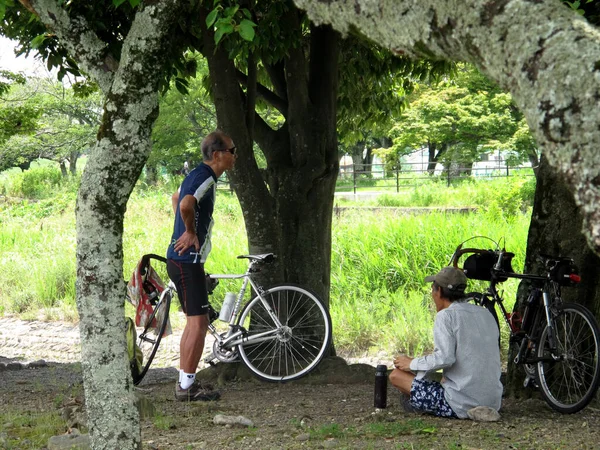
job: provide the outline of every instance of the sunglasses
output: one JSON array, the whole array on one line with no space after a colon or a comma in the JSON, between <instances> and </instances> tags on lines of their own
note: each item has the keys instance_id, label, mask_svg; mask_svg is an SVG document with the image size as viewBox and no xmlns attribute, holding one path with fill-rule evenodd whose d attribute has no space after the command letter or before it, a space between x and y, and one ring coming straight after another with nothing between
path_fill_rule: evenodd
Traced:
<instances>
[{"instance_id":1,"label":"sunglasses","mask_svg":"<svg viewBox=\"0 0 600 450\"><path fill-rule=\"evenodd\" d=\"M224 149L216 150L217 151L228 152L232 154L232 155L236 155L236 146L233 147L228 149Z\"/></svg>"}]
</instances>

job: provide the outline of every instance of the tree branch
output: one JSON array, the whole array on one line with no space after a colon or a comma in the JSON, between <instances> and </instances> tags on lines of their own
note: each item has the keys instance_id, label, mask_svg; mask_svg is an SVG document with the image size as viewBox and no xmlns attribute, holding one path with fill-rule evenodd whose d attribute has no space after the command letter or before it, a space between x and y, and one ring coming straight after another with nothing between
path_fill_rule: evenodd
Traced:
<instances>
[{"instance_id":1,"label":"tree branch","mask_svg":"<svg viewBox=\"0 0 600 450\"><path fill-rule=\"evenodd\" d=\"M264 67L270 79L276 94L287 103L287 89L284 71L284 65L282 61L272 64L265 64L263 60Z\"/></svg>"},{"instance_id":2,"label":"tree branch","mask_svg":"<svg viewBox=\"0 0 600 450\"><path fill-rule=\"evenodd\" d=\"M72 57L78 61L86 72L95 79L100 87L105 93L109 91L114 75L120 63L107 51L107 44L99 39L85 18L80 16L70 17L66 10L61 7L55 0L34 0L30 3L26 0L20 0L23 5L39 16L43 23L55 32Z\"/></svg>"},{"instance_id":3,"label":"tree branch","mask_svg":"<svg viewBox=\"0 0 600 450\"><path fill-rule=\"evenodd\" d=\"M248 68L246 106L246 123L248 130L250 139L253 139L255 110L256 106L257 88L257 63L253 52L249 51L247 62Z\"/></svg>"},{"instance_id":4,"label":"tree branch","mask_svg":"<svg viewBox=\"0 0 600 450\"><path fill-rule=\"evenodd\" d=\"M335 110L335 106L337 102L339 43L339 33L335 31L329 26L311 26L311 30L309 76L309 94L312 104L317 107L316 110L324 112L326 117L330 117L330 110Z\"/></svg>"},{"instance_id":5,"label":"tree branch","mask_svg":"<svg viewBox=\"0 0 600 450\"><path fill-rule=\"evenodd\" d=\"M261 84L257 82L256 85L256 94L265 101L270 104L274 107L285 117L287 114L287 110L288 106L286 101L276 94ZM236 75L239 82L248 88L248 77L242 72L236 69Z\"/></svg>"}]
</instances>

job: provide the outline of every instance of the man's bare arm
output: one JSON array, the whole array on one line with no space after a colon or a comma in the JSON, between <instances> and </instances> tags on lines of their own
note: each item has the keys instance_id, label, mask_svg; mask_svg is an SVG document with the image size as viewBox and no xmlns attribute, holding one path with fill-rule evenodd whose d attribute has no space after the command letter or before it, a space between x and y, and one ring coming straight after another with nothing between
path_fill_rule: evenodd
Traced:
<instances>
[{"instance_id":1,"label":"man's bare arm","mask_svg":"<svg viewBox=\"0 0 600 450\"><path fill-rule=\"evenodd\" d=\"M197 252L200 248L199 243L195 228L195 214L196 198L192 195L186 195L179 204L180 213L185 226L186 230L175 243L174 250L178 252L181 255L191 247L194 246Z\"/></svg>"},{"instance_id":2,"label":"man's bare arm","mask_svg":"<svg viewBox=\"0 0 600 450\"><path fill-rule=\"evenodd\" d=\"M174 214L176 214L177 209L179 201L179 190L173 194L171 198Z\"/></svg>"}]
</instances>

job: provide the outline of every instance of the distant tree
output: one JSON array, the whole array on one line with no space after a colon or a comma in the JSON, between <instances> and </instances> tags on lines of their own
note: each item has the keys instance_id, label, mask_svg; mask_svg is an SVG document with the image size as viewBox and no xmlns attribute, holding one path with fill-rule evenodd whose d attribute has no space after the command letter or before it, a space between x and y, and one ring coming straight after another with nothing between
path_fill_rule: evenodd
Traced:
<instances>
[{"instance_id":1,"label":"distant tree","mask_svg":"<svg viewBox=\"0 0 600 450\"><path fill-rule=\"evenodd\" d=\"M23 136L31 133L36 129L37 120L41 114L41 110L36 105L24 102L17 98L10 95L11 91L26 83L26 77L3 70L0 73L0 170L10 167L15 167L28 168L28 157L23 157L18 160L10 153L3 154L2 147L10 137L16 135Z\"/></svg>"},{"instance_id":2,"label":"distant tree","mask_svg":"<svg viewBox=\"0 0 600 450\"><path fill-rule=\"evenodd\" d=\"M101 109L101 100L98 92L89 93L83 98L72 87L68 88L50 79L30 78L25 85L13 86L0 101L0 114L4 104L7 114L13 114L5 121L4 142L0 144L0 170L12 167L19 167L26 171L32 161L39 158L51 159L58 162L65 177L67 174L67 162L71 173L75 175L77 159L85 149L90 147L95 140ZM18 128L13 125L17 116L22 124ZM27 119L27 126L22 125Z\"/></svg>"},{"instance_id":3,"label":"distant tree","mask_svg":"<svg viewBox=\"0 0 600 450\"><path fill-rule=\"evenodd\" d=\"M191 168L201 161L200 143L206 135L216 128L216 113L207 85L208 70L205 59L198 55L196 59L198 66L196 77L187 81L186 92L182 93L176 89L171 89L160 98L160 112L152 131L152 138L153 148L146 166L147 173L154 174L159 166L166 168L168 172L174 173L182 170L184 161L188 161Z\"/></svg>"},{"instance_id":4,"label":"distant tree","mask_svg":"<svg viewBox=\"0 0 600 450\"><path fill-rule=\"evenodd\" d=\"M503 92L471 66L462 64L452 77L433 85L422 85L410 96L407 108L397 120L389 133L393 141L392 147L383 153L389 158L396 160L402 156L424 148L428 150L428 171L432 174L437 163L443 163L448 167L452 162L457 164L468 173L473 163L481 159L482 154L491 150L500 149L510 151L512 156L511 163L516 164L528 158L530 152L535 155L534 149L525 146L523 141L529 135L528 130L520 128L519 123L524 119L512 102L510 95Z\"/></svg>"}]
</instances>

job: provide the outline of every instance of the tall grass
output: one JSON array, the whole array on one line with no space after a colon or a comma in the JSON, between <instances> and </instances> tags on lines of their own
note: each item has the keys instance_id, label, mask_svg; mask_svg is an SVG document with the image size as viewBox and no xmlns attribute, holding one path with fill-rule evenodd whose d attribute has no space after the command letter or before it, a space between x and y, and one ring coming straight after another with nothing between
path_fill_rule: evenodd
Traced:
<instances>
[{"instance_id":1,"label":"tall grass","mask_svg":"<svg viewBox=\"0 0 600 450\"><path fill-rule=\"evenodd\" d=\"M369 213L353 211L341 215L334 223L332 261L331 300L330 312L336 327L336 345L351 351L362 351L370 349L383 349L414 354L432 346L431 333L434 312L430 294L430 285L423 282L426 276L435 273L448 263L457 245L472 236L485 235L495 239L505 238L508 249L516 254L512 264L515 270L522 270L526 247L526 239L529 222L528 215L519 214L510 219L493 219L487 214L456 214L434 213L419 215L405 215L391 212ZM508 280L503 286L506 292L507 308L513 307L517 285L516 280ZM476 290L484 287L480 282L470 282L469 289ZM481 240L473 243L490 249L490 241Z\"/></svg>"},{"instance_id":2,"label":"tall grass","mask_svg":"<svg viewBox=\"0 0 600 450\"><path fill-rule=\"evenodd\" d=\"M495 239L506 238L507 248L516 254L513 264L515 270L522 270L530 214L522 214L518 208L487 208L476 213L458 214L433 213L421 215L405 215L391 211L378 212L350 211L335 217L333 223L330 309L334 326L334 337L338 350L352 352L399 351L416 354L431 347L431 331L434 314L428 286L423 283L423 278L447 264L457 244L474 235L486 235ZM6 196L0 198L0 315L16 314L23 318L77 320L75 301L75 214L76 181L58 183L27 195L15 187L21 174L0 175L0 189ZM173 218L170 197L179 180L172 180L154 188L139 183L129 201L124 224L124 278L128 280L141 255L147 253L164 254L171 235ZM246 263L234 257L247 251L246 233L238 200L226 191L219 191L216 205L213 247L207 268L212 273L243 272ZM485 194L485 185L467 185L471 197L490 198L491 187ZM509 309L514 299L517 283L509 281L504 284ZM224 283L216 297L216 304L224 291L237 289ZM45 167L29 171L41 170L53 180L55 176ZM451 198L463 195L456 187ZM521 196L523 183L515 188ZM44 178L39 172L28 176ZM490 242L480 242L487 247Z\"/></svg>"}]
</instances>

